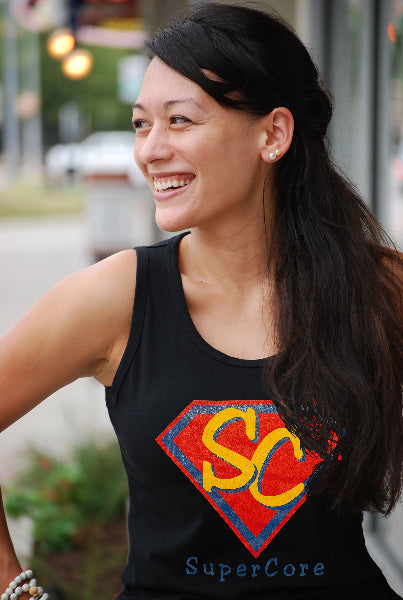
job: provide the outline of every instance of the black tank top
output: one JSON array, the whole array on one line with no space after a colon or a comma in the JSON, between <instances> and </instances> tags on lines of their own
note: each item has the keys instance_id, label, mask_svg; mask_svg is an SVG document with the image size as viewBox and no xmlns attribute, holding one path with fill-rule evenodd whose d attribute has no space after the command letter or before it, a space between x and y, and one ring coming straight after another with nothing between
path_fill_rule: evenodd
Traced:
<instances>
[{"instance_id":1,"label":"black tank top","mask_svg":"<svg viewBox=\"0 0 403 600\"><path fill-rule=\"evenodd\" d=\"M180 235L153 246L138 248L137 280L132 325L127 347L111 387L106 389L107 406L118 438L129 482L130 506L128 519L130 546L127 566L122 575L124 586L118 600L174 600L221 599L258 600L355 598L396 598L366 551L359 515L331 512L322 498L307 495L305 487L316 461L300 448L299 440L287 431L262 383L263 360L244 360L228 356L210 346L198 333L187 310L178 263Z\"/></svg>"}]
</instances>

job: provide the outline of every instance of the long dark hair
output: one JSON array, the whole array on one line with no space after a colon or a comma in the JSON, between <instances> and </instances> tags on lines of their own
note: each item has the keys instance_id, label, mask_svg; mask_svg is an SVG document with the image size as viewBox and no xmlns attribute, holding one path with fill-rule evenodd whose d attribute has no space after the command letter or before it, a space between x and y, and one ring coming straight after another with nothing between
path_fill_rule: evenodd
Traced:
<instances>
[{"instance_id":1,"label":"long dark hair","mask_svg":"<svg viewBox=\"0 0 403 600\"><path fill-rule=\"evenodd\" d=\"M277 16L237 5L206 4L179 22L160 32L147 44L152 56L157 56L170 67L197 83L220 104L258 117L269 113L277 106L287 107L294 116L295 130L289 151L275 165L271 179L274 216L268 238L268 265L275 278L277 298L277 329L279 354L266 362L265 379L269 390L288 429L297 434L307 450L318 454L324 460L309 485L310 492L330 494L334 508L346 504L355 510L374 509L388 513L399 498L402 481L402 362L403 316L401 276L403 265L399 255L352 185L332 165L325 142L325 135L332 113L331 100L321 84L318 72L307 50L292 29ZM209 78L202 69L212 72L218 77Z\"/></svg>"}]
</instances>

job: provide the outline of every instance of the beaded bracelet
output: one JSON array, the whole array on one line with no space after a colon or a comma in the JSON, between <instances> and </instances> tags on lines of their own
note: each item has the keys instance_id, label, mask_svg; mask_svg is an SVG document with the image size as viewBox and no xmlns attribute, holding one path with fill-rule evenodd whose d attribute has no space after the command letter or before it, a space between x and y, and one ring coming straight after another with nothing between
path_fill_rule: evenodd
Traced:
<instances>
[{"instance_id":1,"label":"beaded bracelet","mask_svg":"<svg viewBox=\"0 0 403 600\"><path fill-rule=\"evenodd\" d=\"M18 575L9 585L5 592L1 595L0 600L17 600L20 595L27 592L34 600L48 600L49 597L47 593L44 593L42 588L37 586L36 579L33 578L33 574L31 570L27 570Z\"/></svg>"}]
</instances>

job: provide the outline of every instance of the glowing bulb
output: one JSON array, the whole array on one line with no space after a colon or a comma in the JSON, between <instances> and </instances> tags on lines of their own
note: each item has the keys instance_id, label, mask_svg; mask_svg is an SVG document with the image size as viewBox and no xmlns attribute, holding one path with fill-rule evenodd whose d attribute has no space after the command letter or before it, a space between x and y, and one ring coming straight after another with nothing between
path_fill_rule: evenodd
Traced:
<instances>
[{"instance_id":1,"label":"glowing bulb","mask_svg":"<svg viewBox=\"0 0 403 600\"><path fill-rule=\"evenodd\" d=\"M87 76L92 68L93 60L92 55L87 50L81 49L77 49L72 52L63 60L62 65L62 70L65 76L71 79L81 79Z\"/></svg>"},{"instance_id":2,"label":"glowing bulb","mask_svg":"<svg viewBox=\"0 0 403 600\"><path fill-rule=\"evenodd\" d=\"M69 29L58 29L51 34L48 39L47 44L47 49L49 54L54 58L58 59L62 58L72 51L74 47L75 43L74 37Z\"/></svg>"}]
</instances>

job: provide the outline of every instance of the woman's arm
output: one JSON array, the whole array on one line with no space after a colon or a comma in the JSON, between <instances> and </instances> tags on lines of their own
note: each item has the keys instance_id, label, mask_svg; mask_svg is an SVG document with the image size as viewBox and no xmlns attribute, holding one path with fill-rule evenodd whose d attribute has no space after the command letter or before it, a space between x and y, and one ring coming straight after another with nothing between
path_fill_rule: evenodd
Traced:
<instances>
[{"instance_id":1,"label":"woman's arm","mask_svg":"<svg viewBox=\"0 0 403 600\"><path fill-rule=\"evenodd\" d=\"M122 357L128 338L131 324L136 272L136 253L128 249L72 275L58 283L37 302L18 324L0 338L0 432L6 428L58 389L83 376L93 376L104 385L110 385ZM21 572L9 535L2 507L0 494L0 597L10 581Z\"/></svg>"},{"instance_id":2,"label":"woman's arm","mask_svg":"<svg viewBox=\"0 0 403 600\"><path fill-rule=\"evenodd\" d=\"M14 550L9 533L2 503L1 488L0 491L0 596L4 593L8 585L22 570ZM24 600L29 597L28 593L20 596L21 600Z\"/></svg>"},{"instance_id":3,"label":"woman's arm","mask_svg":"<svg viewBox=\"0 0 403 600\"><path fill-rule=\"evenodd\" d=\"M0 432L58 389L83 376L93 376L105 385L110 385L124 350L129 335L134 293L136 260L134 251L125 251L65 278L44 295L28 312L19 323L0 338Z\"/></svg>"}]
</instances>

